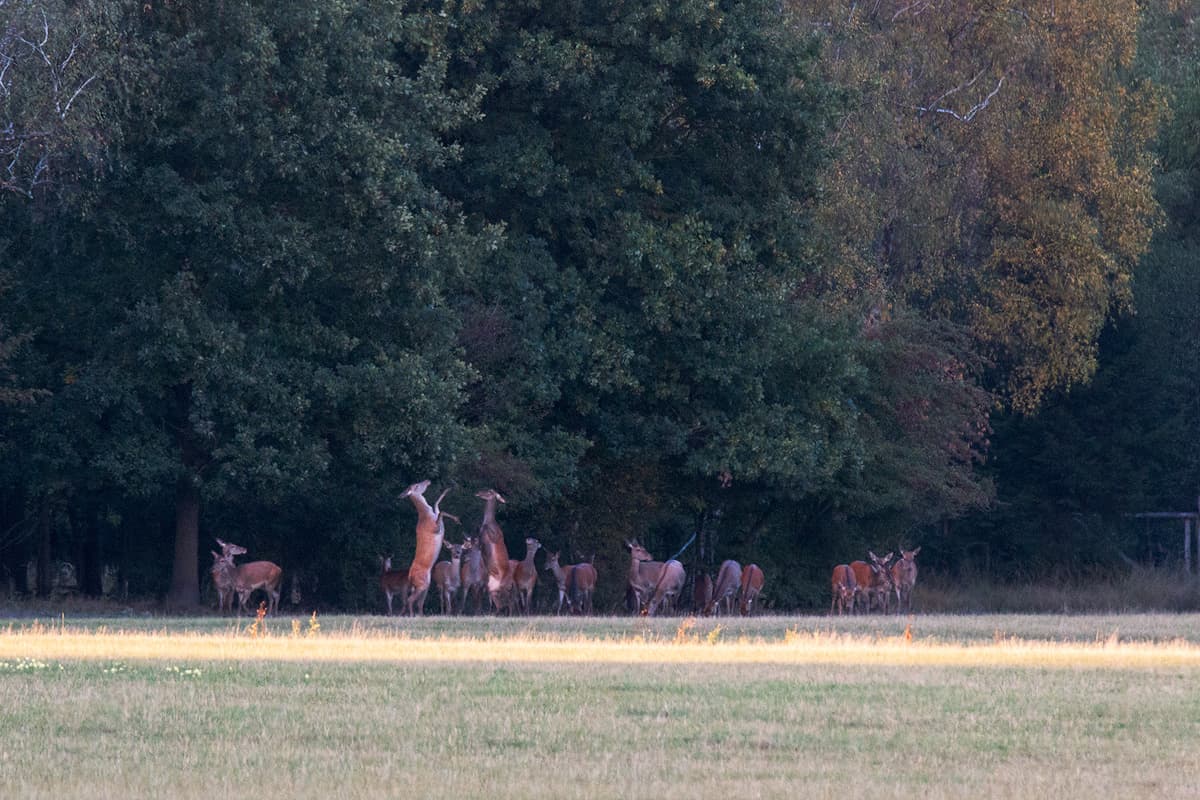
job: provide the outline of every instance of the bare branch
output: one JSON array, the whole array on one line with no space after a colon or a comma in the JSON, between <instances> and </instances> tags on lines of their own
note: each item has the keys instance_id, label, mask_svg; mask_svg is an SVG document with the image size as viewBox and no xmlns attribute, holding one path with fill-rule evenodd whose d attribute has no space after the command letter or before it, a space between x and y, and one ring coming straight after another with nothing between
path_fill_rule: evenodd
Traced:
<instances>
[{"instance_id":1,"label":"bare branch","mask_svg":"<svg viewBox=\"0 0 1200 800\"><path fill-rule=\"evenodd\" d=\"M931 112L948 115L962 122L971 122L979 112L988 107L991 101L999 92L1005 80L1005 76L1002 76L997 85L984 99L966 112L961 114L949 108L941 107L916 107L921 113ZM952 92L958 90L956 89L942 96L943 98Z\"/></svg>"}]
</instances>

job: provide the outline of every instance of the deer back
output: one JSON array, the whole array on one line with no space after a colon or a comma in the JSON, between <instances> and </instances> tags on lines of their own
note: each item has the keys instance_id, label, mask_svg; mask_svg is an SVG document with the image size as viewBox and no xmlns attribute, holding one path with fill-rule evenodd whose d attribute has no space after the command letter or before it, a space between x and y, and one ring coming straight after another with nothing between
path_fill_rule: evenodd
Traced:
<instances>
[{"instance_id":1,"label":"deer back","mask_svg":"<svg viewBox=\"0 0 1200 800\"><path fill-rule=\"evenodd\" d=\"M277 590L281 582L282 570L279 566L269 561L256 561L237 566L236 573L236 587L239 592L265 588L273 592Z\"/></svg>"},{"instance_id":2,"label":"deer back","mask_svg":"<svg viewBox=\"0 0 1200 800\"><path fill-rule=\"evenodd\" d=\"M736 560L726 560L721 564L709 604L709 610L711 611L726 598L734 596L740 588L742 576L742 567Z\"/></svg>"},{"instance_id":3,"label":"deer back","mask_svg":"<svg viewBox=\"0 0 1200 800\"><path fill-rule=\"evenodd\" d=\"M686 573L681 563L673 559L664 563L661 568L654 589L650 607L652 614L666 599L678 595L686 580Z\"/></svg>"},{"instance_id":4,"label":"deer back","mask_svg":"<svg viewBox=\"0 0 1200 800\"><path fill-rule=\"evenodd\" d=\"M834 591L845 590L853 592L857 585L857 581L854 574L849 565L843 564L834 567L831 579L831 585Z\"/></svg>"},{"instance_id":5,"label":"deer back","mask_svg":"<svg viewBox=\"0 0 1200 800\"><path fill-rule=\"evenodd\" d=\"M597 572L593 564L587 562L583 562L570 567L570 577L576 590L580 591L589 592L594 591L597 580Z\"/></svg>"}]
</instances>

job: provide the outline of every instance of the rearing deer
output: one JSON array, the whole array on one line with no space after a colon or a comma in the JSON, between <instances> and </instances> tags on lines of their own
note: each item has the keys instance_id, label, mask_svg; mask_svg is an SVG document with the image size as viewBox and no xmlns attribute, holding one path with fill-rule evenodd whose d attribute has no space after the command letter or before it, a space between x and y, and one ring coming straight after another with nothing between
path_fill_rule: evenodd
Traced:
<instances>
[{"instance_id":1,"label":"rearing deer","mask_svg":"<svg viewBox=\"0 0 1200 800\"><path fill-rule=\"evenodd\" d=\"M506 503L505 499L495 490L485 489L475 495L486 502L479 537L484 553L488 571L487 587L492 606L497 612L503 609L510 609L513 601L513 569L508 554L502 531L495 518L496 503Z\"/></svg>"},{"instance_id":2,"label":"rearing deer","mask_svg":"<svg viewBox=\"0 0 1200 800\"><path fill-rule=\"evenodd\" d=\"M432 508L423 496L430 484L429 479L409 486L399 497L411 500L418 513L416 529L417 546L408 574L409 591L406 603L406 614L413 616L423 613L423 605L431 583L431 571L442 548L444 536L444 523L438 507L450 489L444 490Z\"/></svg>"}]
</instances>

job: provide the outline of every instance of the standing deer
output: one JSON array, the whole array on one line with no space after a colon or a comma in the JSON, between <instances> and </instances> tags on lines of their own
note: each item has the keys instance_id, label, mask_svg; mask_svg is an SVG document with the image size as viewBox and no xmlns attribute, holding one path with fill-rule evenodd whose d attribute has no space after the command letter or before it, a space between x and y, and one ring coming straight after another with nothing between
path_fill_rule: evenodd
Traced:
<instances>
[{"instance_id":1,"label":"standing deer","mask_svg":"<svg viewBox=\"0 0 1200 800\"><path fill-rule=\"evenodd\" d=\"M558 590L558 600L555 614L560 614L565 599L569 613L591 614L592 609L592 598L597 578L597 574L594 565L588 562L564 566L560 565L559 552L551 553L547 552L546 569L554 574Z\"/></svg>"},{"instance_id":2,"label":"standing deer","mask_svg":"<svg viewBox=\"0 0 1200 800\"><path fill-rule=\"evenodd\" d=\"M573 611L573 602L571 596L571 589L574 567L570 565L565 567L560 564L559 558L560 552L547 552L545 569L553 573L557 586L558 596L555 614L561 614L563 603L567 603L569 613Z\"/></svg>"},{"instance_id":3,"label":"standing deer","mask_svg":"<svg viewBox=\"0 0 1200 800\"><path fill-rule=\"evenodd\" d=\"M753 606L763 589L765 578L763 571L757 564L750 564L742 571L741 586L740 613L744 616L750 615L753 611Z\"/></svg>"},{"instance_id":4,"label":"standing deer","mask_svg":"<svg viewBox=\"0 0 1200 800\"><path fill-rule=\"evenodd\" d=\"M491 489L484 489L475 495L486 502L479 537L484 553L488 571L487 588L492 607L497 612L510 608L513 601L513 569L508 554L502 531L495 519L496 503L506 503L505 499L497 492Z\"/></svg>"},{"instance_id":5,"label":"standing deer","mask_svg":"<svg viewBox=\"0 0 1200 800\"><path fill-rule=\"evenodd\" d=\"M723 606L726 614L732 614L736 597L741 587L742 569L740 564L734 560L726 560L721 564L711 598L705 610L705 615L714 615Z\"/></svg>"},{"instance_id":6,"label":"standing deer","mask_svg":"<svg viewBox=\"0 0 1200 800\"><path fill-rule=\"evenodd\" d=\"M389 616L393 615L393 597L398 597L405 603L408 594L409 582L407 570L392 570L392 556L381 558L382 568L380 578L380 586L385 596L387 607L387 612Z\"/></svg>"},{"instance_id":7,"label":"standing deer","mask_svg":"<svg viewBox=\"0 0 1200 800\"><path fill-rule=\"evenodd\" d=\"M528 614L532 614L532 597L537 578L534 558L541 545L539 540L527 536L525 541L526 547L526 554L523 560L515 563L513 570L513 578L518 611Z\"/></svg>"},{"instance_id":8,"label":"standing deer","mask_svg":"<svg viewBox=\"0 0 1200 800\"><path fill-rule=\"evenodd\" d=\"M470 597L475 597L475 614L482 613L482 600L486 587L488 575L478 537L468 537L464 540L460 576L461 585L460 612L466 613Z\"/></svg>"},{"instance_id":9,"label":"standing deer","mask_svg":"<svg viewBox=\"0 0 1200 800\"><path fill-rule=\"evenodd\" d=\"M234 594L234 581L232 571L227 570L223 562L225 556L214 551L210 551L213 557L213 565L211 569L211 576L218 595L218 607L219 613L224 614L227 610L232 612L232 605Z\"/></svg>"},{"instance_id":10,"label":"standing deer","mask_svg":"<svg viewBox=\"0 0 1200 800\"><path fill-rule=\"evenodd\" d=\"M831 581L832 600L830 614L832 615L836 609L838 614L842 615L853 610L854 601L857 585L854 573L848 564L836 565L833 571Z\"/></svg>"},{"instance_id":11,"label":"standing deer","mask_svg":"<svg viewBox=\"0 0 1200 800\"><path fill-rule=\"evenodd\" d=\"M278 565L268 561L258 561L240 565L235 565L231 554L221 556L214 565L214 582L218 585L232 586L232 590L237 593L239 602L238 613L249 610L247 606L249 598L255 590L262 589L267 595L267 613L276 615L281 593L282 570Z\"/></svg>"},{"instance_id":12,"label":"standing deer","mask_svg":"<svg viewBox=\"0 0 1200 800\"><path fill-rule=\"evenodd\" d=\"M876 604L885 609L887 608L887 593L890 589L890 580L887 576L886 562L892 557L891 553L881 559L869 550L870 563L859 560L850 563L856 582L856 590L855 609L865 606L865 610L868 614Z\"/></svg>"},{"instance_id":13,"label":"standing deer","mask_svg":"<svg viewBox=\"0 0 1200 800\"><path fill-rule=\"evenodd\" d=\"M594 564L589 561L571 565L570 580L568 588L572 598L572 607L578 610L578 613L588 615L592 614L592 599L598 577Z\"/></svg>"},{"instance_id":14,"label":"standing deer","mask_svg":"<svg viewBox=\"0 0 1200 800\"><path fill-rule=\"evenodd\" d=\"M228 543L218 538L217 543L222 547L222 555L219 560L213 552L215 562L213 568L214 583L218 586L218 595L220 600L221 591L219 587L223 584L237 594L239 601L239 615L244 610L248 611L247 602L254 590L261 589L268 595L268 613L276 614L281 594L282 569L271 561L258 561L240 565L234 565L234 556L247 553L246 548L232 543Z\"/></svg>"},{"instance_id":15,"label":"standing deer","mask_svg":"<svg viewBox=\"0 0 1200 800\"><path fill-rule=\"evenodd\" d=\"M693 590L693 610L698 614L705 614L712 599L713 593L713 582L711 577L706 573L700 573L695 579Z\"/></svg>"},{"instance_id":16,"label":"standing deer","mask_svg":"<svg viewBox=\"0 0 1200 800\"><path fill-rule=\"evenodd\" d=\"M433 567L433 578L438 588L438 592L441 603L441 611L444 616L454 613L454 599L461 584L461 562L464 544L458 544L444 543L444 547L450 551L452 558L448 561L440 561Z\"/></svg>"},{"instance_id":17,"label":"standing deer","mask_svg":"<svg viewBox=\"0 0 1200 800\"><path fill-rule=\"evenodd\" d=\"M902 607L911 614L911 595L916 582L917 574L917 566L914 560L921 550L919 546L910 552L898 547L901 557L891 566L891 574L897 601L897 613L900 613Z\"/></svg>"},{"instance_id":18,"label":"standing deer","mask_svg":"<svg viewBox=\"0 0 1200 800\"><path fill-rule=\"evenodd\" d=\"M649 604L643 613L649 616L654 616L660 609L669 610L675 598L679 595L686 581L686 573L682 565L679 561L673 559L664 563L659 573Z\"/></svg>"},{"instance_id":19,"label":"standing deer","mask_svg":"<svg viewBox=\"0 0 1200 800\"><path fill-rule=\"evenodd\" d=\"M423 496L430 484L429 479L409 486L399 497L411 500L418 513L418 521L416 527L416 551L408 573L409 589L405 610L407 615L414 616L423 613L424 602L430 586L432 569L443 544L444 534L444 522L438 506L450 489L444 490L432 508Z\"/></svg>"},{"instance_id":20,"label":"standing deer","mask_svg":"<svg viewBox=\"0 0 1200 800\"><path fill-rule=\"evenodd\" d=\"M631 554L631 564L628 579L629 590L634 596L636 607L633 613L638 614L644 610L654 591L663 563L654 561L652 556L635 540L625 543Z\"/></svg>"}]
</instances>

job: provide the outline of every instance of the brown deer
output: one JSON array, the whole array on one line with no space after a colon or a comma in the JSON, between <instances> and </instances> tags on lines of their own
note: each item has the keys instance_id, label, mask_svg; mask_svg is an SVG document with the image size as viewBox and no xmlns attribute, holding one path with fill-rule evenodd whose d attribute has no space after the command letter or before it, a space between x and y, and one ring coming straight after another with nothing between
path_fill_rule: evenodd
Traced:
<instances>
[{"instance_id":1,"label":"brown deer","mask_svg":"<svg viewBox=\"0 0 1200 800\"><path fill-rule=\"evenodd\" d=\"M634 596L636 607L633 613L638 614L644 610L654 591L663 563L654 561L652 556L635 540L624 542L631 553L631 563L628 579L628 584L630 591Z\"/></svg>"},{"instance_id":2,"label":"brown deer","mask_svg":"<svg viewBox=\"0 0 1200 800\"><path fill-rule=\"evenodd\" d=\"M232 611L232 605L234 594L234 581L232 571L227 570L223 562L225 556L214 551L210 551L213 557L213 564L211 571L213 583L218 595L218 607L219 613L223 614L227 611Z\"/></svg>"},{"instance_id":3,"label":"brown deer","mask_svg":"<svg viewBox=\"0 0 1200 800\"><path fill-rule=\"evenodd\" d=\"M222 556L218 560L214 552L213 579L218 588L219 601L221 592L220 587L223 583L228 591L236 592L239 600L239 615L243 610L248 611L247 602L254 590L261 589L268 595L268 613L276 614L281 594L282 569L271 561L258 561L240 565L234 565L234 556L247 553L246 548L232 543L228 543L218 538L217 543L222 547ZM222 573L218 579L218 572Z\"/></svg>"},{"instance_id":4,"label":"brown deer","mask_svg":"<svg viewBox=\"0 0 1200 800\"><path fill-rule=\"evenodd\" d=\"M870 562L858 560L851 562L849 566L853 572L856 582L855 610L865 605L865 610L868 614L877 605L886 610L887 606L887 595L890 590L890 578L885 563L892 558L891 552L881 559L869 550L868 554Z\"/></svg>"},{"instance_id":5,"label":"brown deer","mask_svg":"<svg viewBox=\"0 0 1200 800\"><path fill-rule=\"evenodd\" d=\"M665 611L670 609L675 597L679 595L686 581L686 573L682 565L679 561L673 559L664 563L661 569L649 603L643 614L653 617L660 609Z\"/></svg>"},{"instance_id":6,"label":"brown deer","mask_svg":"<svg viewBox=\"0 0 1200 800\"><path fill-rule=\"evenodd\" d=\"M581 614L590 615L592 611L592 599L598 577L597 571L592 561L578 563L571 566L569 590L572 594L572 606Z\"/></svg>"},{"instance_id":7,"label":"brown deer","mask_svg":"<svg viewBox=\"0 0 1200 800\"><path fill-rule=\"evenodd\" d=\"M832 597L830 615L834 614L836 608L838 614L842 615L853 610L854 600L857 584L854 574L849 565L841 564L834 567L831 579L831 585Z\"/></svg>"},{"instance_id":8,"label":"brown deer","mask_svg":"<svg viewBox=\"0 0 1200 800\"><path fill-rule=\"evenodd\" d=\"M235 566L232 553L220 557L214 567L214 582L220 585L232 586L232 590L237 593L239 602L238 614L248 610L248 600L255 590L262 589L267 595L267 613L276 615L281 594L282 569L271 561L258 561ZM216 575L218 570L222 573L218 579Z\"/></svg>"},{"instance_id":9,"label":"brown deer","mask_svg":"<svg viewBox=\"0 0 1200 800\"><path fill-rule=\"evenodd\" d=\"M901 556L891 567L891 575L897 602L896 610L899 614L902 608L911 614L911 595L917 579L917 566L914 560L921 550L920 546L910 552L898 547Z\"/></svg>"},{"instance_id":10,"label":"brown deer","mask_svg":"<svg viewBox=\"0 0 1200 800\"><path fill-rule=\"evenodd\" d=\"M560 615L564 599L567 603L569 613L591 614L592 609L592 596L596 585L597 573L593 564L588 562L564 566L560 565L559 552L551 553L547 552L546 569L554 574L558 590L558 600L555 613Z\"/></svg>"},{"instance_id":11,"label":"brown deer","mask_svg":"<svg viewBox=\"0 0 1200 800\"><path fill-rule=\"evenodd\" d=\"M763 571L757 564L749 564L742 570L740 600L740 613L744 616L750 615L753 611L753 606L763 589L765 578Z\"/></svg>"},{"instance_id":12,"label":"brown deer","mask_svg":"<svg viewBox=\"0 0 1200 800\"><path fill-rule=\"evenodd\" d=\"M434 506L430 506L423 495L430 485L429 479L410 486L400 495L400 499L409 498L419 514L416 529L416 551L408 572L409 586L404 612L409 616L422 614L425 599L432 582L431 575L433 567L442 548L444 536L444 524L438 507L450 489L443 490Z\"/></svg>"},{"instance_id":13,"label":"brown deer","mask_svg":"<svg viewBox=\"0 0 1200 800\"><path fill-rule=\"evenodd\" d=\"M700 573L695 580L693 590L693 610L699 614L706 614L713 595L713 582L711 577L706 573Z\"/></svg>"},{"instance_id":14,"label":"brown deer","mask_svg":"<svg viewBox=\"0 0 1200 800\"><path fill-rule=\"evenodd\" d=\"M491 488L479 491L475 496L485 501L483 519L481 523L479 539L483 550L488 571L487 588L492 608L498 612L505 609L511 610L513 599L513 566L509 558L502 531L495 518L496 503L506 504L505 498Z\"/></svg>"},{"instance_id":15,"label":"brown deer","mask_svg":"<svg viewBox=\"0 0 1200 800\"><path fill-rule=\"evenodd\" d=\"M513 570L513 578L518 611L528 614L532 614L532 597L537 578L534 558L541 545L540 541L534 538L527 537L525 541L526 547L526 554L523 560L515 563Z\"/></svg>"},{"instance_id":16,"label":"brown deer","mask_svg":"<svg viewBox=\"0 0 1200 800\"><path fill-rule=\"evenodd\" d=\"M460 613L466 613L470 598L475 597L475 614L481 613L483 596L486 589L488 575L478 537L466 537L463 546L463 554L460 571Z\"/></svg>"},{"instance_id":17,"label":"brown deer","mask_svg":"<svg viewBox=\"0 0 1200 800\"><path fill-rule=\"evenodd\" d=\"M564 601L568 604L568 613L573 612L573 605L570 595L570 589L573 566L563 567L560 563L559 558L560 552L547 552L545 569L554 575L557 586L558 595L555 613L561 614Z\"/></svg>"},{"instance_id":18,"label":"brown deer","mask_svg":"<svg viewBox=\"0 0 1200 800\"><path fill-rule=\"evenodd\" d=\"M454 613L454 599L459 589L461 582L461 561L464 545L448 543L443 546L450 551L451 557L449 561L440 561L433 567L433 579L438 588L442 615L448 615Z\"/></svg>"},{"instance_id":19,"label":"brown deer","mask_svg":"<svg viewBox=\"0 0 1200 800\"><path fill-rule=\"evenodd\" d=\"M405 603L408 594L409 582L407 570L392 570L392 557L381 557L382 568L380 578L380 586L385 596L387 607L387 612L389 616L393 615L393 598L398 597Z\"/></svg>"},{"instance_id":20,"label":"brown deer","mask_svg":"<svg viewBox=\"0 0 1200 800\"><path fill-rule=\"evenodd\" d=\"M732 614L737 594L740 590L743 571L739 562L732 560L726 560L721 564L711 598L705 611L706 615L715 615L723 606L726 614Z\"/></svg>"}]
</instances>

